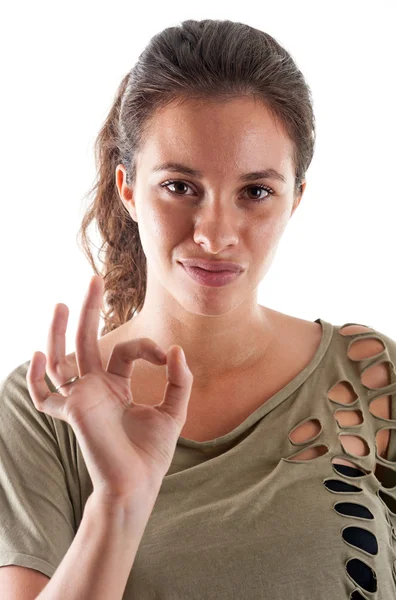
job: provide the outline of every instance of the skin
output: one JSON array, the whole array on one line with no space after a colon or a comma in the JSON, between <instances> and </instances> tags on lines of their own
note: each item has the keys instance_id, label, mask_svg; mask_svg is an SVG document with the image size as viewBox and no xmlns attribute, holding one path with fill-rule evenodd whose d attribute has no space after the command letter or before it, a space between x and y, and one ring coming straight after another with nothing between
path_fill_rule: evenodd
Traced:
<instances>
[{"instance_id":1,"label":"skin","mask_svg":"<svg viewBox=\"0 0 396 600\"><path fill-rule=\"evenodd\" d=\"M230 373L239 374L249 369L269 355L277 334L273 311L257 303L258 286L268 271L285 228L300 202L306 185L304 181L300 196L294 196L294 171L292 161L292 143L261 102L245 97L223 102L216 101L174 103L154 114L147 141L136 157L137 178L133 186L127 186L125 169L122 164L117 166L115 176L119 196L132 219L138 223L141 241L147 260L147 290L144 305L140 313L124 325L123 338L150 337L166 352L175 343L182 347L193 375L195 389L205 389L214 381L226 380ZM221 288L202 286L187 275L177 260L194 257L231 261L242 264L246 269L235 281ZM202 180L171 171L153 172L154 166L167 161L179 162L202 171L204 176ZM248 183L237 181L240 175L272 166L286 177L286 183L270 179L259 179ZM253 186L262 183L274 189L274 196ZM170 180L180 180L184 183L171 184L166 188L159 185ZM254 198L266 198L262 203L255 203Z\"/></svg>"}]
</instances>

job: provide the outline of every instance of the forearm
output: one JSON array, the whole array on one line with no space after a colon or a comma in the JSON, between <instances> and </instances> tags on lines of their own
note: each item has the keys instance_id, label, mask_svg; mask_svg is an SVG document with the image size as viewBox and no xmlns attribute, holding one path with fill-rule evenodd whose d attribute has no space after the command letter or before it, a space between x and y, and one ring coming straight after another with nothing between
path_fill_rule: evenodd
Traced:
<instances>
[{"instance_id":1,"label":"forearm","mask_svg":"<svg viewBox=\"0 0 396 600\"><path fill-rule=\"evenodd\" d=\"M72 544L47 585L35 600L108 600L121 600L142 537L160 489L159 484L145 493L139 493L133 501L126 506L120 503L105 505L94 493L89 497L85 507L82 520Z\"/></svg>"}]
</instances>

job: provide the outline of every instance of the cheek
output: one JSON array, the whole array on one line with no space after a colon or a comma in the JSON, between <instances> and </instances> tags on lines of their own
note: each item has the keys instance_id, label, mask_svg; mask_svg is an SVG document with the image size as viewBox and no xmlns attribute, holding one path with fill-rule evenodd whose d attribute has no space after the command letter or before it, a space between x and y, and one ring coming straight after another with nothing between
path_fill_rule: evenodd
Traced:
<instances>
[{"instance_id":1,"label":"cheek","mask_svg":"<svg viewBox=\"0 0 396 600\"><path fill-rule=\"evenodd\" d=\"M254 245L267 248L271 247L279 241L287 224L286 219L281 219L279 215L273 214L274 215L267 214L262 220L258 219L251 226L251 230L254 237Z\"/></svg>"},{"instance_id":2,"label":"cheek","mask_svg":"<svg viewBox=\"0 0 396 600\"><path fill-rule=\"evenodd\" d=\"M285 210L280 210L274 211L263 221L264 234L273 240L273 243L276 243L282 236L287 225L289 221L289 216Z\"/></svg>"},{"instance_id":3,"label":"cheek","mask_svg":"<svg viewBox=\"0 0 396 600\"><path fill-rule=\"evenodd\" d=\"M148 236L152 237L155 236L159 241L165 233L169 228L169 224L171 223L172 219L167 205L158 201L149 199L149 200L145 202L142 208L142 227L146 231Z\"/></svg>"},{"instance_id":4,"label":"cheek","mask_svg":"<svg viewBox=\"0 0 396 600\"><path fill-rule=\"evenodd\" d=\"M167 238L172 239L179 236L182 230L189 227L189 223L183 211L175 209L168 205L164 204L163 206L152 212L150 219L151 223L151 228L154 235L159 236L158 240Z\"/></svg>"},{"instance_id":5,"label":"cheek","mask_svg":"<svg viewBox=\"0 0 396 600\"><path fill-rule=\"evenodd\" d=\"M181 210L171 206L169 203L158 201L146 205L142 219L142 223L139 229L142 245L146 254L146 246L151 256L153 253L158 254L166 253L170 246L175 246L178 242L188 224L185 216Z\"/></svg>"},{"instance_id":6,"label":"cheek","mask_svg":"<svg viewBox=\"0 0 396 600\"><path fill-rule=\"evenodd\" d=\"M274 258L279 243L288 221L280 219L279 216L272 218L268 216L259 223L255 222L251 228L251 236L246 242L251 254L252 266L258 269L258 277L261 279L266 273Z\"/></svg>"}]
</instances>

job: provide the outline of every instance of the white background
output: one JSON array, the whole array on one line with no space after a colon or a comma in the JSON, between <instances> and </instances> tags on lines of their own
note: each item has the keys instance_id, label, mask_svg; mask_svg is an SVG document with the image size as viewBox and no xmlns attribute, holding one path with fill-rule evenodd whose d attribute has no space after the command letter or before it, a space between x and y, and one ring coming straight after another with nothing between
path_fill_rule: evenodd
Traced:
<instances>
[{"instance_id":1,"label":"white background","mask_svg":"<svg viewBox=\"0 0 396 600\"><path fill-rule=\"evenodd\" d=\"M269 32L291 53L312 89L317 123L317 149L307 175L307 187L301 203L287 227L271 267L259 288L259 303L285 313L313 321L319 317L338 325L351 321L369 325L396 339L395 298L395 163L396 117L395 113L396 3L392 1L272 2L215 3L202 1L196 5L184 2L35 2L5 2L0 14L1 104L0 178L1 192L0 244L1 272L0 314L2 324L0 378L31 357L36 349L46 353L47 334L55 303L64 302L70 309L66 353L73 352L80 309L93 270L75 240L86 207L82 199L95 180L93 142L113 102L117 87L153 35L186 19L232 19Z\"/></svg>"}]
</instances>

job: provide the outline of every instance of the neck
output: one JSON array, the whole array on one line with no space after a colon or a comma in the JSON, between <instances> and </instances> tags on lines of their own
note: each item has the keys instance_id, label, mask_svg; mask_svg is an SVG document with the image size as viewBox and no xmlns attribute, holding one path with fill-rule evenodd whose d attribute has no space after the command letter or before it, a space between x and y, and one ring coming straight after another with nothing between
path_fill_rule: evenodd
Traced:
<instances>
[{"instance_id":1,"label":"neck","mask_svg":"<svg viewBox=\"0 0 396 600\"><path fill-rule=\"evenodd\" d=\"M141 337L149 337L166 352L174 344L181 346L185 353L188 365L194 376L194 387L204 388L233 374L239 374L254 366L265 357L276 337L274 318L275 312L257 304L248 312L245 307L239 312L237 308L230 314L213 317L188 313L181 318L177 315L162 314L145 303L141 311L126 324L125 339Z\"/></svg>"}]
</instances>

